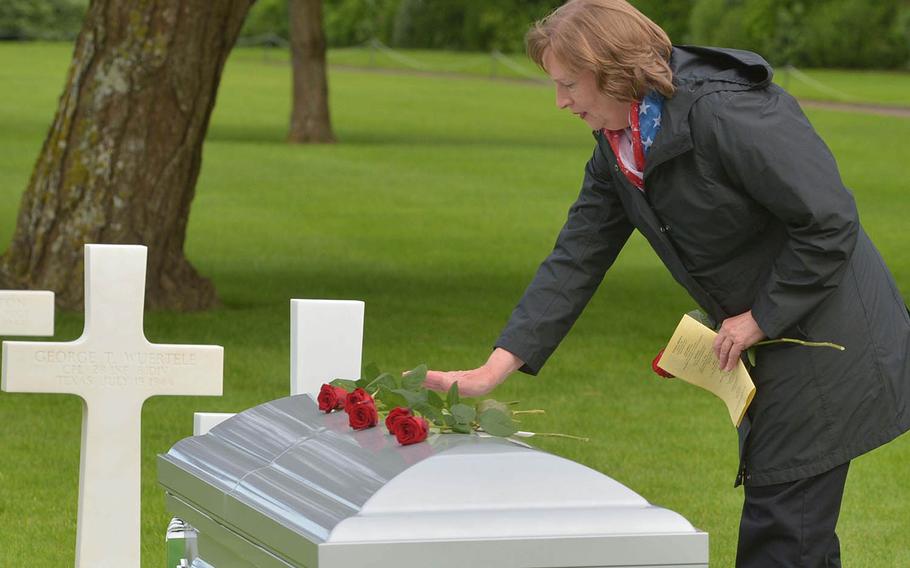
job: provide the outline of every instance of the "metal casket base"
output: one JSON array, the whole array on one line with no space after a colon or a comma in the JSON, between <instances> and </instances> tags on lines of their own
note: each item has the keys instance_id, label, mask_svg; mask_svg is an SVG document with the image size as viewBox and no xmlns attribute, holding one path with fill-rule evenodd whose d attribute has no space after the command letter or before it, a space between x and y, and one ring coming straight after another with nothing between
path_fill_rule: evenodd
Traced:
<instances>
[{"instance_id":1,"label":"metal casket base","mask_svg":"<svg viewBox=\"0 0 910 568\"><path fill-rule=\"evenodd\" d=\"M350 430L345 413L322 414L309 396L300 395L269 402L232 417L204 435L183 439L158 459L159 481L165 488L168 510L198 530L196 568L294 567L317 568L609 567L708 567L708 537L675 512L651 505L639 495L605 475L574 462L508 440L448 434L431 438L428 442L402 447L381 426L363 431Z\"/></svg>"}]
</instances>

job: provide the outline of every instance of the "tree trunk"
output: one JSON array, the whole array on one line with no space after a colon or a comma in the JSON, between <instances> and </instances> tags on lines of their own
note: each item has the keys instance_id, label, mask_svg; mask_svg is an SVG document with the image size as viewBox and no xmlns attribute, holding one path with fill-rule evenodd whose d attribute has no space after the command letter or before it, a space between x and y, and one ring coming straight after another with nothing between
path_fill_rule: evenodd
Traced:
<instances>
[{"instance_id":1,"label":"tree trunk","mask_svg":"<svg viewBox=\"0 0 910 568\"><path fill-rule=\"evenodd\" d=\"M326 69L326 42L322 24L321 0L289 0L288 6L290 25L289 29L293 77L293 88L291 122L288 140L294 143L330 143L335 141L331 128L328 101L328 89Z\"/></svg>"},{"instance_id":2,"label":"tree trunk","mask_svg":"<svg viewBox=\"0 0 910 568\"><path fill-rule=\"evenodd\" d=\"M57 113L23 197L12 244L0 260L0 287L54 289L59 308L80 309L83 297L83 243L142 244L149 246L146 300L148 307L178 310L206 309L218 304L213 285L190 265L183 253L187 222L201 163L202 147L223 67L253 0L93 0L86 13Z\"/></svg>"}]
</instances>

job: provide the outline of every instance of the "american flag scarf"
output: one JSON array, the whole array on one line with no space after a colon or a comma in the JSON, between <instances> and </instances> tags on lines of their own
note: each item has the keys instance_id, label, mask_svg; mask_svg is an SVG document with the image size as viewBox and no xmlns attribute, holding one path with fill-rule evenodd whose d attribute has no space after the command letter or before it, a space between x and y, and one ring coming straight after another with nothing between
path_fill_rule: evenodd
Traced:
<instances>
[{"instance_id":1,"label":"american flag scarf","mask_svg":"<svg viewBox=\"0 0 910 568\"><path fill-rule=\"evenodd\" d=\"M630 127L622 130L603 130L617 159L617 163L625 176L637 187L643 191L644 187L643 175L645 167L645 160L660 128L662 108L664 97L653 90L640 101L632 102L630 110Z\"/></svg>"}]
</instances>

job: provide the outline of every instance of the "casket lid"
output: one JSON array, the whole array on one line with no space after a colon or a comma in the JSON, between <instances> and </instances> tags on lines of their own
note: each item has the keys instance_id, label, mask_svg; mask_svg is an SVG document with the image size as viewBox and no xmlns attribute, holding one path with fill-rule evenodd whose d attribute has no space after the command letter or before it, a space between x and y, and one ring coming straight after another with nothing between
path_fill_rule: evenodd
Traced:
<instances>
[{"instance_id":1,"label":"casket lid","mask_svg":"<svg viewBox=\"0 0 910 568\"><path fill-rule=\"evenodd\" d=\"M308 394L275 400L233 416L204 435L184 439L159 458L159 480L169 494L239 534L286 557L293 557L294 538L316 544L400 540L446 540L626 534L690 534L696 531L681 515L652 505L627 487L588 467L510 440L451 434L431 436L427 442L401 447L383 426L360 431L350 429L346 413L322 414Z\"/></svg>"}]
</instances>

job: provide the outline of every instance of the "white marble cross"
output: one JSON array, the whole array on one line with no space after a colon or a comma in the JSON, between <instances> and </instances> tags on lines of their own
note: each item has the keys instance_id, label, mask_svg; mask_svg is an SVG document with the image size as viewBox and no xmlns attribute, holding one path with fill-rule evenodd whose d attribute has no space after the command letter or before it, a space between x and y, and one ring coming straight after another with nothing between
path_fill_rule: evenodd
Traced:
<instances>
[{"instance_id":1,"label":"white marble cross","mask_svg":"<svg viewBox=\"0 0 910 568\"><path fill-rule=\"evenodd\" d=\"M363 301L343 300L311 300L291 299L291 364L290 395L309 394L315 399L322 384L337 378L358 379L361 371L364 313L365 305ZM234 414L229 413L218 413L196 412L194 416L194 435L202 435Z\"/></svg>"},{"instance_id":2,"label":"white marble cross","mask_svg":"<svg viewBox=\"0 0 910 568\"><path fill-rule=\"evenodd\" d=\"M54 332L54 292L47 291L0 290L0 336L6 335L29 336L52 336Z\"/></svg>"},{"instance_id":3,"label":"white marble cross","mask_svg":"<svg viewBox=\"0 0 910 568\"><path fill-rule=\"evenodd\" d=\"M56 393L76 394L83 399L83 416L76 560L76 568L140 567L140 471L141 411L144 400L155 395L218 395L222 394L223 348L219 346L169 345L149 343L142 331L147 250L145 246L122 245L85 245L85 324L82 336L73 342L3 342L2 389L9 392Z\"/></svg>"}]
</instances>

